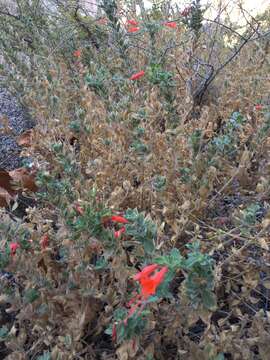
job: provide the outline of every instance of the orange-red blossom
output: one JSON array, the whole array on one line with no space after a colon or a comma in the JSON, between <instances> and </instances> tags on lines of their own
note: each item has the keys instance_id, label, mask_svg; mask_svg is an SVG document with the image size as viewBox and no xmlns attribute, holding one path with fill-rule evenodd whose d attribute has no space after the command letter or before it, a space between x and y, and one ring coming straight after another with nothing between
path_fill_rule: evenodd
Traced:
<instances>
[{"instance_id":1,"label":"orange-red blossom","mask_svg":"<svg viewBox=\"0 0 270 360\"><path fill-rule=\"evenodd\" d=\"M127 306L130 307L127 317L123 321L124 324L127 325L128 319L134 315L138 311L137 315L139 315L143 310L146 304L145 300L147 300L150 296L155 294L158 286L162 283L168 270L166 266L161 267L161 266L156 264L152 264L147 266L140 272L134 276L134 280L138 281L141 286L141 294L137 294L130 300ZM112 329L112 339L115 343L117 340L117 323L114 323Z\"/></svg>"},{"instance_id":2,"label":"orange-red blossom","mask_svg":"<svg viewBox=\"0 0 270 360\"><path fill-rule=\"evenodd\" d=\"M125 227L121 227L120 229L114 232L114 237L116 238L120 238L123 233L125 233L126 229Z\"/></svg>"},{"instance_id":3,"label":"orange-red blossom","mask_svg":"<svg viewBox=\"0 0 270 360\"><path fill-rule=\"evenodd\" d=\"M255 108L257 111L261 111L263 108L262 104L257 104L256 103Z\"/></svg>"},{"instance_id":4,"label":"orange-red blossom","mask_svg":"<svg viewBox=\"0 0 270 360\"><path fill-rule=\"evenodd\" d=\"M81 56L81 50L77 49L79 50L74 51L73 56L77 58L80 58Z\"/></svg>"},{"instance_id":5,"label":"orange-red blossom","mask_svg":"<svg viewBox=\"0 0 270 360\"><path fill-rule=\"evenodd\" d=\"M145 70L144 72L143 70L139 72L134 74L130 77L130 80L136 80L144 76L145 74Z\"/></svg>"},{"instance_id":6,"label":"orange-red blossom","mask_svg":"<svg viewBox=\"0 0 270 360\"><path fill-rule=\"evenodd\" d=\"M110 220L113 222L127 224L128 222L128 220L122 216L116 215L112 215L114 216L111 216Z\"/></svg>"},{"instance_id":7,"label":"orange-red blossom","mask_svg":"<svg viewBox=\"0 0 270 360\"><path fill-rule=\"evenodd\" d=\"M10 243L10 247L11 255L13 256L15 255L17 250L20 246L18 243Z\"/></svg>"},{"instance_id":8,"label":"orange-red blossom","mask_svg":"<svg viewBox=\"0 0 270 360\"><path fill-rule=\"evenodd\" d=\"M144 299L146 299L152 295L156 294L157 287L163 282L166 272L167 274L168 268L164 266L160 268L160 266L156 264L152 264L147 266L140 272L134 276L134 280L138 281L140 283L141 289L141 294Z\"/></svg>"},{"instance_id":9,"label":"orange-red blossom","mask_svg":"<svg viewBox=\"0 0 270 360\"><path fill-rule=\"evenodd\" d=\"M128 220L122 216L118 215L114 215L109 219L113 222L123 224L127 224L128 222ZM125 226L122 226L120 229L115 231L114 233L114 237L116 238L120 238L123 233L125 233L126 229Z\"/></svg>"},{"instance_id":10,"label":"orange-red blossom","mask_svg":"<svg viewBox=\"0 0 270 360\"><path fill-rule=\"evenodd\" d=\"M177 23L172 21L173 22L165 22L164 25L171 28L175 29L177 27Z\"/></svg>"},{"instance_id":11,"label":"orange-red blossom","mask_svg":"<svg viewBox=\"0 0 270 360\"><path fill-rule=\"evenodd\" d=\"M41 239L40 241L40 245L43 251L44 250L49 246L49 238L48 234L44 234Z\"/></svg>"},{"instance_id":12,"label":"orange-red blossom","mask_svg":"<svg viewBox=\"0 0 270 360\"><path fill-rule=\"evenodd\" d=\"M128 29L129 34L130 33L133 33L138 31L141 29L138 27L132 27Z\"/></svg>"},{"instance_id":13,"label":"orange-red blossom","mask_svg":"<svg viewBox=\"0 0 270 360\"><path fill-rule=\"evenodd\" d=\"M129 19L131 20L127 20L127 24L130 25L137 26L138 25L138 21L137 21L134 19Z\"/></svg>"}]
</instances>

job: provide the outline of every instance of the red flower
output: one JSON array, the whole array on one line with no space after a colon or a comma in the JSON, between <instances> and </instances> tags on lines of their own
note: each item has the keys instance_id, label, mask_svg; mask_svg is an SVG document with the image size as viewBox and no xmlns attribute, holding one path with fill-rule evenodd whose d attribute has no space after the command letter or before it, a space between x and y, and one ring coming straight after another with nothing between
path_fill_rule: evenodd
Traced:
<instances>
[{"instance_id":1,"label":"red flower","mask_svg":"<svg viewBox=\"0 0 270 360\"><path fill-rule=\"evenodd\" d=\"M10 243L10 248L11 254L13 257L16 253L16 250L21 246L17 243Z\"/></svg>"},{"instance_id":2,"label":"red flower","mask_svg":"<svg viewBox=\"0 0 270 360\"><path fill-rule=\"evenodd\" d=\"M138 27L132 27L128 29L129 34L130 33L133 33L138 31L141 29Z\"/></svg>"},{"instance_id":3,"label":"red flower","mask_svg":"<svg viewBox=\"0 0 270 360\"><path fill-rule=\"evenodd\" d=\"M116 323L114 323L112 327L112 341L115 342L117 341L117 332Z\"/></svg>"},{"instance_id":4,"label":"red flower","mask_svg":"<svg viewBox=\"0 0 270 360\"><path fill-rule=\"evenodd\" d=\"M255 105L256 112L257 111L261 111L263 109L263 105L259 104Z\"/></svg>"},{"instance_id":5,"label":"red flower","mask_svg":"<svg viewBox=\"0 0 270 360\"><path fill-rule=\"evenodd\" d=\"M74 50L73 56L77 58L80 58L81 56L81 50L76 50L75 52Z\"/></svg>"},{"instance_id":6,"label":"red flower","mask_svg":"<svg viewBox=\"0 0 270 360\"><path fill-rule=\"evenodd\" d=\"M101 19L97 20L97 23L100 25L106 25L108 23L108 19L106 18L99 18Z\"/></svg>"},{"instance_id":7,"label":"red flower","mask_svg":"<svg viewBox=\"0 0 270 360\"><path fill-rule=\"evenodd\" d=\"M43 235L40 241L40 245L43 251L44 250L49 246L49 238L48 234L44 234L46 235Z\"/></svg>"},{"instance_id":8,"label":"red flower","mask_svg":"<svg viewBox=\"0 0 270 360\"><path fill-rule=\"evenodd\" d=\"M140 295L135 292L132 294L134 295L129 301L127 304L127 307L132 307L134 303L138 300L140 301Z\"/></svg>"},{"instance_id":9,"label":"red flower","mask_svg":"<svg viewBox=\"0 0 270 360\"><path fill-rule=\"evenodd\" d=\"M139 72L134 74L130 77L130 80L136 80L144 76L145 74L145 70L144 72L143 70Z\"/></svg>"},{"instance_id":10,"label":"red flower","mask_svg":"<svg viewBox=\"0 0 270 360\"><path fill-rule=\"evenodd\" d=\"M139 281L144 277L147 277L155 271L158 267L158 265L157 264L154 264L146 266L143 270L134 276L134 280Z\"/></svg>"},{"instance_id":11,"label":"red flower","mask_svg":"<svg viewBox=\"0 0 270 360\"><path fill-rule=\"evenodd\" d=\"M143 298L146 299L150 296L155 294L156 292L157 287L163 282L165 275L168 270L167 266L162 267L159 271L155 272L158 269L159 265L155 264L151 264L153 265L146 266L141 272L134 276L134 280L139 281L139 282L141 286L141 293Z\"/></svg>"},{"instance_id":12,"label":"red flower","mask_svg":"<svg viewBox=\"0 0 270 360\"><path fill-rule=\"evenodd\" d=\"M128 220L125 218L121 216L115 215L113 216L111 216L110 220L113 222L121 223L126 224L128 223Z\"/></svg>"},{"instance_id":13,"label":"red flower","mask_svg":"<svg viewBox=\"0 0 270 360\"><path fill-rule=\"evenodd\" d=\"M175 22L167 22L163 24L166 26L174 29L177 27L177 23Z\"/></svg>"},{"instance_id":14,"label":"red flower","mask_svg":"<svg viewBox=\"0 0 270 360\"><path fill-rule=\"evenodd\" d=\"M125 227L120 228L117 232L116 230L114 233L114 237L116 238L118 238L124 233L125 233L126 230Z\"/></svg>"},{"instance_id":15,"label":"red flower","mask_svg":"<svg viewBox=\"0 0 270 360\"><path fill-rule=\"evenodd\" d=\"M129 19L131 20L127 20L127 24L130 25L137 26L138 24L138 22L134 19Z\"/></svg>"},{"instance_id":16,"label":"red flower","mask_svg":"<svg viewBox=\"0 0 270 360\"><path fill-rule=\"evenodd\" d=\"M141 300L139 300L135 303L133 303L135 304L131 306L128 312L128 317L127 316L126 321L129 320L127 319L133 316L136 311L141 309L141 305L143 305Z\"/></svg>"}]
</instances>

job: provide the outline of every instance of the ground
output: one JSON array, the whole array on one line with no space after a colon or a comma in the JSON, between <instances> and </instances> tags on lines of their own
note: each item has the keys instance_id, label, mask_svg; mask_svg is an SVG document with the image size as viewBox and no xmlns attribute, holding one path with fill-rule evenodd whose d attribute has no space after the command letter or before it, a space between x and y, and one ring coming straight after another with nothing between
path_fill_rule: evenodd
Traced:
<instances>
[{"instance_id":1,"label":"ground","mask_svg":"<svg viewBox=\"0 0 270 360\"><path fill-rule=\"evenodd\" d=\"M33 122L30 117L26 110L22 107L16 99L4 89L0 89L0 130L1 128L0 137L0 168L7 170L12 170L21 166L22 164L22 158L20 158L20 148L17 144L16 137L24 131L33 127ZM10 131L8 133L4 130L4 126L6 122L5 119L8 121L8 126L10 127Z\"/></svg>"}]
</instances>

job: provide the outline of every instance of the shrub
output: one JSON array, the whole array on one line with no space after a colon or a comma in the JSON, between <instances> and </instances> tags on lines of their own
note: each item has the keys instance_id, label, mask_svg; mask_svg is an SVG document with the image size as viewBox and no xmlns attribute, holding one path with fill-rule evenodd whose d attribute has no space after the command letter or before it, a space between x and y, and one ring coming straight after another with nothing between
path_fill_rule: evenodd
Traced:
<instances>
[{"instance_id":1,"label":"shrub","mask_svg":"<svg viewBox=\"0 0 270 360\"><path fill-rule=\"evenodd\" d=\"M35 198L35 205L26 209L21 220L15 216L16 200L12 183L8 188L13 197L10 206L2 210L0 232L1 239L0 268L1 304L7 308L10 318L0 326L0 340L13 357L49 359L118 358L184 358L221 359L226 357L249 358L264 356L268 337L267 321L269 276L267 267L269 219L269 168L268 163L269 103L265 95L268 89L267 37L269 24L269 12L248 20L243 32L220 13L219 21L207 18L207 8L202 7L199 1L194 1L184 10L163 2L145 10L141 1L139 13L129 1L123 9L119 1L102 1L100 9L101 19L88 16L72 2L55 2L54 11L49 11L42 1L18 0L14 14L3 4L0 8L1 53L4 57L0 80L26 104L37 122L28 147L23 148L22 153L33 158L32 168L38 190L30 195ZM220 96L213 94L215 101L206 102L206 94L213 82L220 89ZM132 20L140 30L129 32L127 20ZM17 187L16 192L26 194L28 189Z\"/></svg>"}]
</instances>

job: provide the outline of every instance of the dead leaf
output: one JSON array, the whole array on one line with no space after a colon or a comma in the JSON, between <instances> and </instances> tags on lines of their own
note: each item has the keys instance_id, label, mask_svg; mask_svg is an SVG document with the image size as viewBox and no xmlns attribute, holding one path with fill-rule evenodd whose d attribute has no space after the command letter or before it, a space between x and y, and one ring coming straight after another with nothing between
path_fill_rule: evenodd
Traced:
<instances>
[{"instance_id":1,"label":"dead leaf","mask_svg":"<svg viewBox=\"0 0 270 360\"><path fill-rule=\"evenodd\" d=\"M10 177L11 176L13 180L17 182L24 188L34 192L38 189L35 183L35 178L33 174L29 173L27 169L25 168L19 168L9 172Z\"/></svg>"},{"instance_id":2,"label":"dead leaf","mask_svg":"<svg viewBox=\"0 0 270 360\"><path fill-rule=\"evenodd\" d=\"M5 170L1 169L0 172L0 187L6 190L9 194L13 195L15 192L12 186L12 180L13 180L11 175Z\"/></svg>"},{"instance_id":3,"label":"dead leaf","mask_svg":"<svg viewBox=\"0 0 270 360\"><path fill-rule=\"evenodd\" d=\"M13 351L13 352L5 358L8 360L25 360L27 359L26 354L18 351Z\"/></svg>"},{"instance_id":4,"label":"dead leaf","mask_svg":"<svg viewBox=\"0 0 270 360\"><path fill-rule=\"evenodd\" d=\"M14 136L14 133L12 128L9 123L9 120L7 116L0 116L1 125L0 132L2 134L6 135L10 135Z\"/></svg>"},{"instance_id":5,"label":"dead leaf","mask_svg":"<svg viewBox=\"0 0 270 360\"><path fill-rule=\"evenodd\" d=\"M9 192L4 189L5 188L0 187L0 207L4 207L9 205L11 200L12 200L12 196L9 193Z\"/></svg>"},{"instance_id":6,"label":"dead leaf","mask_svg":"<svg viewBox=\"0 0 270 360\"><path fill-rule=\"evenodd\" d=\"M269 251L267 250L269 250L269 246L266 239L261 237L258 239L260 246L261 244L262 249Z\"/></svg>"},{"instance_id":7,"label":"dead leaf","mask_svg":"<svg viewBox=\"0 0 270 360\"><path fill-rule=\"evenodd\" d=\"M32 128L31 130L28 130L23 133L22 134L18 136L16 140L17 140L18 145L23 146L30 146L32 141L33 132Z\"/></svg>"},{"instance_id":8,"label":"dead leaf","mask_svg":"<svg viewBox=\"0 0 270 360\"><path fill-rule=\"evenodd\" d=\"M3 207L7 206L10 202L15 194L15 192L13 188L12 187L12 178L8 172L4 170L0 170L0 206Z\"/></svg>"},{"instance_id":9,"label":"dead leaf","mask_svg":"<svg viewBox=\"0 0 270 360\"><path fill-rule=\"evenodd\" d=\"M135 357L138 350L138 345L136 341L134 340L127 340L122 343L122 345L117 349L116 353L117 355L117 359L122 360L126 360L131 359Z\"/></svg>"}]
</instances>

